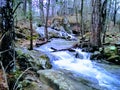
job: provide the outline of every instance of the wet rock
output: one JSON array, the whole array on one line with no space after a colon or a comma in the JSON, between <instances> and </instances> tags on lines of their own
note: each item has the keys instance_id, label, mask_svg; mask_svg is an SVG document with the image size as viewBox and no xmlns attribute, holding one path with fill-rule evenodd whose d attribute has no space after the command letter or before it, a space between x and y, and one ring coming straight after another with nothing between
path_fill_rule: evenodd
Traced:
<instances>
[{"instance_id":1,"label":"wet rock","mask_svg":"<svg viewBox=\"0 0 120 90\"><path fill-rule=\"evenodd\" d=\"M47 84L52 87L53 87L54 90L92 90L94 89L90 87L79 82L73 81L75 80L69 77L65 75L67 74L62 73L64 72L53 70L41 70L37 72L39 73L38 74L41 76L39 77L41 81Z\"/></svg>"},{"instance_id":2,"label":"wet rock","mask_svg":"<svg viewBox=\"0 0 120 90\"><path fill-rule=\"evenodd\" d=\"M52 32L50 32L48 33L50 38L55 38L59 37L59 33L54 31Z\"/></svg>"},{"instance_id":3,"label":"wet rock","mask_svg":"<svg viewBox=\"0 0 120 90\"><path fill-rule=\"evenodd\" d=\"M76 53L75 57L81 59L83 59L83 55L79 53Z\"/></svg>"},{"instance_id":4,"label":"wet rock","mask_svg":"<svg viewBox=\"0 0 120 90\"><path fill-rule=\"evenodd\" d=\"M98 60L99 58L99 60L103 58L100 52L99 51L95 51L95 52L91 54L90 59L93 60Z\"/></svg>"}]
</instances>

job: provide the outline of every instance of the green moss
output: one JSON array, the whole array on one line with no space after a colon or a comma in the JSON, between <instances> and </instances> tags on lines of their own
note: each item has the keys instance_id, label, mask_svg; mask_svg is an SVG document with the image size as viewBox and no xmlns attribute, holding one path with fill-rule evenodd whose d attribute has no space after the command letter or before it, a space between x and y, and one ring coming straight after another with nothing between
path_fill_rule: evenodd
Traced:
<instances>
[{"instance_id":1,"label":"green moss","mask_svg":"<svg viewBox=\"0 0 120 90\"><path fill-rule=\"evenodd\" d=\"M32 39L33 37L33 40L36 40L38 37L38 35L33 35ZM27 36L26 39L29 40L32 38L29 36Z\"/></svg>"},{"instance_id":2,"label":"green moss","mask_svg":"<svg viewBox=\"0 0 120 90\"><path fill-rule=\"evenodd\" d=\"M120 60L120 56L118 55L113 55L107 59L108 61L111 60L117 60L115 59Z\"/></svg>"},{"instance_id":3,"label":"green moss","mask_svg":"<svg viewBox=\"0 0 120 90\"><path fill-rule=\"evenodd\" d=\"M48 62L49 58L45 55L41 55L40 58L44 60L47 60Z\"/></svg>"},{"instance_id":4,"label":"green moss","mask_svg":"<svg viewBox=\"0 0 120 90\"><path fill-rule=\"evenodd\" d=\"M52 66L49 59L46 55L41 55L40 58L41 59L45 61L44 63L46 64L44 65L46 69L48 69L52 68Z\"/></svg>"},{"instance_id":5,"label":"green moss","mask_svg":"<svg viewBox=\"0 0 120 90\"><path fill-rule=\"evenodd\" d=\"M115 55L119 54L118 53L118 51L116 47L114 46L107 46L106 48L105 46L104 53L105 55L109 57Z\"/></svg>"},{"instance_id":6,"label":"green moss","mask_svg":"<svg viewBox=\"0 0 120 90\"><path fill-rule=\"evenodd\" d=\"M50 62L48 61L46 61L45 67L48 69L52 68L52 66Z\"/></svg>"},{"instance_id":7,"label":"green moss","mask_svg":"<svg viewBox=\"0 0 120 90\"><path fill-rule=\"evenodd\" d=\"M24 53L20 50L17 50L17 54L18 56L23 54Z\"/></svg>"}]
</instances>

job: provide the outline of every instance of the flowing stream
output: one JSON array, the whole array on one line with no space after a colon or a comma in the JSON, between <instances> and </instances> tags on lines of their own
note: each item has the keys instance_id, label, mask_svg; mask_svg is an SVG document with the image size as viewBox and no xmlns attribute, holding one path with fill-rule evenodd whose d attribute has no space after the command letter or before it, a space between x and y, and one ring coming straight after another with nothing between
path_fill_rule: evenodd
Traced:
<instances>
[{"instance_id":1,"label":"flowing stream","mask_svg":"<svg viewBox=\"0 0 120 90\"><path fill-rule=\"evenodd\" d=\"M54 51L50 48L53 47L59 49L60 47L60 49L65 47L65 48L71 44L69 41L65 41L64 39L54 39L50 42L48 43L39 47L35 48L36 50L43 51L45 54L46 52L49 57L50 55L52 66L53 64L53 69L59 69L66 70L74 74L72 75L78 78L81 77L88 80L89 81L95 86L96 84L101 87L103 88L98 90L120 90L120 80L119 82L120 76L120 68L119 66L106 64L100 63L90 60L90 53L82 52L82 50L78 48L74 49L74 52L66 51L68 50L63 51L51 52ZM78 55L79 57L75 56ZM73 43L72 40L71 42Z\"/></svg>"},{"instance_id":2,"label":"flowing stream","mask_svg":"<svg viewBox=\"0 0 120 90\"><path fill-rule=\"evenodd\" d=\"M95 65L95 62L92 62L90 59L90 54L85 52L82 52L81 49L75 49L76 51L77 52L82 55L83 55L83 59L76 58L67 52L65 51L51 53L54 55L57 57L58 57L58 59L54 61L53 62L54 65L62 69L65 69L75 73L79 76L79 74L83 74L85 77L94 78L96 78L92 80L96 80L95 79L97 80L99 85L104 87L108 89L109 90L116 90L120 89L120 81L116 78L115 77L115 76L105 70L106 69L100 68L101 67Z\"/></svg>"}]
</instances>

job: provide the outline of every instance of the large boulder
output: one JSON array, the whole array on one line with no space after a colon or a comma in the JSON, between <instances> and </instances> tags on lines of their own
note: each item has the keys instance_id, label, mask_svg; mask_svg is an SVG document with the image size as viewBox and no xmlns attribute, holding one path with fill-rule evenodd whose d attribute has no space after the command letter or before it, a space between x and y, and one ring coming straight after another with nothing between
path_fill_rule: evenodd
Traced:
<instances>
[{"instance_id":1,"label":"large boulder","mask_svg":"<svg viewBox=\"0 0 120 90\"><path fill-rule=\"evenodd\" d=\"M57 16L58 17L54 17L52 20L51 28L59 31L64 30L68 33L71 33L70 27L69 20L65 15L65 17L61 17Z\"/></svg>"},{"instance_id":2,"label":"large boulder","mask_svg":"<svg viewBox=\"0 0 120 90\"><path fill-rule=\"evenodd\" d=\"M47 55L44 54L34 50L30 51L24 48L16 48L17 56L17 60L20 67L20 68L25 69L29 67L32 67L37 70L42 69L50 69L52 66L50 62L50 60L47 56Z\"/></svg>"},{"instance_id":3,"label":"large boulder","mask_svg":"<svg viewBox=\"0 0 120 90\"><path fill-rule=\"evenodd\" d=\"M104 52L105 56L110 57L110 56L118 54L118 51L116 47L114 46L108 46L104 47Z\"/></svg>"},{"instance_id":4,"label":"large boulder","mask_svg":"<svg viewBox=\"0 0 120 90\"><path fill-rule=\"evenodd\" d=\"M107 60L107 61L112 62L118 64L120 64L120 56L118 54L118 50L116 46L108 46L104 48L104 54Z\"/></svg>"},{"instance_id":5,"label":"large boulder","mask_svg":"<svg viewBox=\"0 0 120 90\"><path fill-rule=\"evenodd\" d=\"M38 74L41 76L39 77L41 81L47 84L55 90L91 90L95 89L93 88L81 83L81 82L76 81L68 76L64 73L60 71L56 70L58 71L54 70L40 70L39 69Z\"/></svg>"}]
</instances>

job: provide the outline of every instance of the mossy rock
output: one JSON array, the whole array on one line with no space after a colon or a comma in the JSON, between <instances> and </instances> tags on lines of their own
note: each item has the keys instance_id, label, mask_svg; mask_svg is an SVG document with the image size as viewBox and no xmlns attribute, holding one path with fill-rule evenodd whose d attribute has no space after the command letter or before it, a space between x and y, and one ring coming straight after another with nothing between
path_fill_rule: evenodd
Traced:
<instances>
[{"instance_id":1,"label":"mossy rock","mask_svg":"<svg viewBox=\"0 0 120 90\"><path fill-rule=\"evenodd\" d=\"M30 85L29 85L26 87L24 87L24 90L41 90L39 85L35 82L31 82Z\"/></svg>"},{"instance_id":2,"label":"mossy rock","mask_svg":"<svg viewBox=\"0 0 120 90\"><path fill-rule=\"evenodd\" d=\"M19 64L20 62L20 66L21 65L27 68L28 66L29 68L29 66L34 68L38 70L41 69L48 69L52 68L52 65L51 65L49 57L46 55L37 51L31 50L33 51L30 51L26 49L21 48L17 48L16 50L17 54L17 60ZM25 63L25 66L24 65Z\"/></svg>"},{"instance_id":3,"label":"mossy rock","mask_svg":"<svg viewBox=\"0 0 120 90\"><path fill-rule=\"evenodd\" d=\"M116 64L120 64L120 56L118 55L112 55L114 56L110 56L107 60L107 61L112 62Z\"/></svg>"},{"instance_id":4,"label":"mossy rock","mask_svg":"<svg viewBox=\"0 0 120 90\"><path fill-rule=\"evenodd\" d=\"M111 37L106 37L105 41L107 42L105 43L110 43L114 41L115 40Z\"/></svg>"},{"instance_id":5,"label":"mossy rock","mask_svg":"<svg viewBox=\"0 0 120 90\"><path fill-rule=\"evenodd\" d=\"M42 55L41 54L40 59L44 60L42 62L44 66L45 69L49 69L52 68L52 65L51 65L49 57L45 56L47 55Z\"/></svg>"},{"instance_id":6,"label":"mossy rock","mask_svg":"<svg viewBox=\"0 0 120 90\"><path fill-rule=\"evenodd\" d=\"M119 61L120 57L119 55L114 55L112 56L107 59L108 61L118 59Z\"/></svg>"},{"instance_id":7,"label":"mossy rock","mask_svg":"<svg viewBox=\"0 0 120 90\"><path fill-rule=\"evenodd\" d=\"M104 52L105 56L109 57L115 55L119 54L118 53L117 47L113 46L108 46L104 48Z\"/></svg>"},{"instance_id":8,"label":"mossy rock","mask_svg":"<svg viewBox=\"0 0 120 90\"><path fill-rule=\"evenodd\" d=\"M40 58L44 60L47 60L48 62L49 58L45 55L41 55Z\"/></svg>"},{"instance_id":9,"label":"mossy rock","mask_svg":"<svg viewBox=\"0 0 120 90\"><path fill-rule=\"evenodd\" d=\"M21 69L25 69L29 67L33 67L35 69L39 69L37 70L42 69L43 69L42 64L40 62L39 56L37 57L33 54L35 54L39 52L31 51L30 51L26 49L26 50L18 48L16 49L17 55L17 57L16 57L18 65L19 65Z\"/></svg>"}]
</instances>

